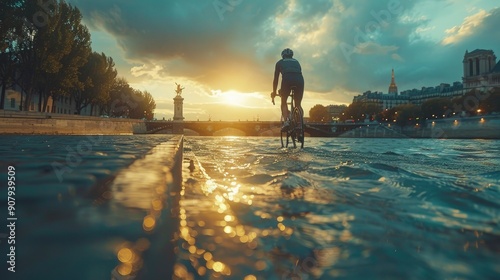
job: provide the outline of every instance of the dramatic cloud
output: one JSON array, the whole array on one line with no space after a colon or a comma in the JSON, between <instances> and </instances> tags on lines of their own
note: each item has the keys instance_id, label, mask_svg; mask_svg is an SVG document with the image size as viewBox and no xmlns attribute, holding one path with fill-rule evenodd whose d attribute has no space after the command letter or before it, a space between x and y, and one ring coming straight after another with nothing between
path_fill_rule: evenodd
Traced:
<instances>
[{"instance_id":1,"label":"dramatic cloud","mask_svg":"<svg viewBox=\"0 0 500 280\"><path fill-rule=\"evenodd\" d=\"M286 47L292 48L303 67L307 92L320 100L331 100L330 104L351 102L353 96L367 90L388 91L391 69L395 68L398 87L402 90L461 80L462 59L466 49L470 51L478 48L492 49L500 55L498 44L500 20L500 10L488 1L475 1L486 7L469 6L465 10L461 1L393 0L376 1L368 0L290 0L278 1L256 0L154 0L134 1L112 0L69 0L83 12L85 23L94 31L105 32L114 38L130 66L126 71L134 83L153 88L148 82L166 86L163 91L172 89L174 80L183 79L190 85L196 86L196 97L210 98L212 90L246 92L250 93L259 92L267 98L270 91L274 66L282 49ZM451 20L441 20L447 16L456 16ZM447 10L436 11L436 7Z\"/></svg>"},{"instance_id":2,"label":"dramatic cloud","mask_svg":"<svg viewBox=\"0 0 500 280\"><path fill-rule=\"evenodd\" d=\"M146 65L141 66L132 67L131 70L131 74L135 77L142 77L147 76L145 77L156 79L161 79L161 75L159 74L162 70L163 72L163 67L158 65L156 65L152 68L150 68Z\"/></svg>"},{"instance_id":3,"label":"dramatic cloud","mask_svg":"<svg viewBox=\"0 0 500 280\"><path fill-rule=\"evenodd\" d=\"M479 12L469 17L465 18L463 24L459 26L455 26L452 28L445 31L449 35L441 43L445 45L455 43L461 41L465 38L474 34L477 29L477 27L481 25L484 19L491 15L486 12L486 11L482 10Z\"/></svg>"}]
</instances>

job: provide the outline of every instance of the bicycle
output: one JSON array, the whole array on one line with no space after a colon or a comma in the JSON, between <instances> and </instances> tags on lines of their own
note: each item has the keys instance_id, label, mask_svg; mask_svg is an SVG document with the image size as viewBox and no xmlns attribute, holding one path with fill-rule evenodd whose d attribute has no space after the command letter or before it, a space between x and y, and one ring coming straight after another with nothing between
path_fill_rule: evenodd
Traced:
<instances>
[{"instance_id":1,"label":"bicycle","mask_svg":"<svg viewBox=\"0 0 500 280\"><path fill-rule=\"evenodd\" d=\"M290 105L290 111L291 115L290 122L290 126L285 131L281 130L280 136L282 148L288 147L291 139L292 144L295 149L297 147L296 142L300 142L300 147L303 148L304 146L304 125L303 118L298 107L295 107L294 99L294 95L296 86L292 86L290 96L291 102L286 103ZM281 124L283 128L285 120L283 116L281 116ZM281 90L278 90L278 95L276 96L281 96ZM272 99L273 105L275 105L274 96Z\"/></svg>"}]
</instances>

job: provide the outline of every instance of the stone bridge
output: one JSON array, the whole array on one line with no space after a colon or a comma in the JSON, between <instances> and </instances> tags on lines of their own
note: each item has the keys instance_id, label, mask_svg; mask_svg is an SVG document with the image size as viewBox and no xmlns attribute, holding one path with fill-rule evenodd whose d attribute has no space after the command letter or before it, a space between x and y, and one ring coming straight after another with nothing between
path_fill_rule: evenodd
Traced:
<instances>
[{"instance_id":1,"label":"stone bridge","mask_svg":"<svg viewBox=\"0 0 500 280\"><path fill-rule=\"evenodd\" d=\"M281 122L277 121L153 121L151 122L146 122L147 133L152 134L171 133L176 134L180 134L184 133L184 129L188 129L197 133L201 136L212 136L217 132L227 129L234 129L242 132L247 136L253 136L272 135L277 132L279 133L281 125ZM306 123L305 128L305 134L314 137L335 137L353 129L368 125L366 124L350 124L328 123Z\"/></svg>"}]
</instances>

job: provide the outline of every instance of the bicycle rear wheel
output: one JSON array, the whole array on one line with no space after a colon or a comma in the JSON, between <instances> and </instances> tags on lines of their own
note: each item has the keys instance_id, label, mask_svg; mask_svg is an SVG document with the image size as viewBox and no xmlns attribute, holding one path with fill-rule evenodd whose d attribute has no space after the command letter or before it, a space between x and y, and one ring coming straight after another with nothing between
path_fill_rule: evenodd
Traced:
<instances>
[{"instance_id":1,"label":"bicycle rear wheel","mask_svg":"<svg viewBox=\"0 0 500 280\"><path fill-rule=\"evenodd\" d=\"M294 148L295 146L295 140L300 143L300 147L303 148L304 146L304 128L303 119L298 108L295 108L292 115L292 123L293 129L292 134L293 132L292 138L294 142Z\"/></svg>"},{"instance_id":2,"label":"bicycle rear wheel","mask_svg":"<svg viewBox=\"0 0 500 280\"><path fill-rule=\"evenodd\" d=\"M281 130L280 135L280 137L282 148L288 147L289 140L288 137L288 131L285 131ZM281 123L281 128L283 128L284 124L284 119L282 116Z\"/></svg>"},{"instance_id":3,"label":"bicycle rear wheel","mask_svg":"<svg viewBox=\"0 0 500 280\"><path fill-rule=\"evenodd\" d=\"M290 124L290 126L287 130L283 131L284 130L281 131L280 136L282 148L288 148L289 145L292 141L294 149L296 146L296 137L294 131L294 127L293 120ZM282 120L282 128L284 122Z\"/></svg>"},{"instance_id":4,"label":"bicycle rear wheel","mask_svg":"<svg viewBox=\"0 0 500 280\"><path fill-rule=\"evenodd\" d=\"M281 131L281 142L282 148L288 148L289 145L292 141L294 149L296 146L296 138L293 130L291 126L290 129L286 131Z\"/></svg>"},{"instance_id":5,"label":"bicycle rear wheel","mask_svg":"<svg viewBox=\"0 0 500 280\"><path fill-rule=\"evenodd\" d=\"M287 147L288 145L287 132L285 132L281 131L280 136L282 148Z\"/></svg>"},{"instance_id":6,"label":"bicycle rear wheel","mask_svg":"<svg viewBox=\"0 0 500 280\"><path fill-rule=\"evenodd\" d=\"M296 148L296 141L297 139L295 131L295 127L292 120L292 123L290 129L287 133L287 147L288 145L288 139L290 139L293 144L293 148Z\"/></svg>"}]
</instances>

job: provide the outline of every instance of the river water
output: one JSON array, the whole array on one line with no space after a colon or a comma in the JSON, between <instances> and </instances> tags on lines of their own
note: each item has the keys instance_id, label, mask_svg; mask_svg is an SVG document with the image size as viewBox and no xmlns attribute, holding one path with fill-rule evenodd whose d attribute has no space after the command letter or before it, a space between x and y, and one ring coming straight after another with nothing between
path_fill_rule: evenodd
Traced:
<instances>
[{"instance_id":1,"label":"river water","mask_svg":"<svg viewBox=\"0 0 500 280\"><path fill-rule=\"evenodd\" d=\"M2 136L0 140L2 157L0 168L5 171L9 165L16 166L18 183L16 196L18 205L17 249L17 278L1 279L111 279L111 271L134 272L118 265L126 259L139 259L137 266L154 271L156 266L171 266L174 279L496 279L500 274L500 140L308 138L304 149L281 149L278 138L224 137L185 137L182 188L177 197L179 203L157 221L168 225L160 228L165 231L153 236L142 224L152 198L140 194L158 187L158 181L144 179L145 172L154 178L155 165L148 164L148 172L140 169L153 148L164 145L171 136L107 136L103 137L25 136ZM91 192L98 185L124 177L116 174L125 171L128 179L117 188L109 188L110 200L97 203ZM155 253L158 237L173 246L173 255ZM169 279L173 277L149 273L146 279ZM6 187L2 182L2 205L6 205ZM2 239L2 257L6 250Z\"/></svg>"}]
</instances>

